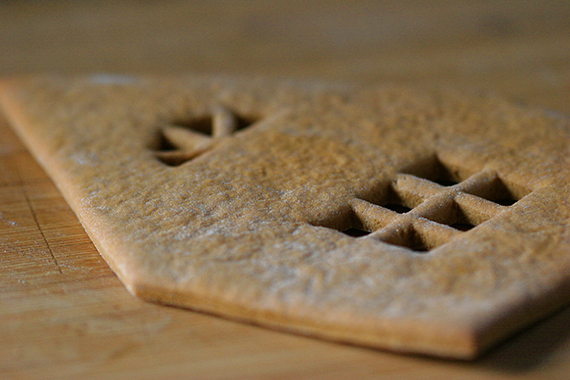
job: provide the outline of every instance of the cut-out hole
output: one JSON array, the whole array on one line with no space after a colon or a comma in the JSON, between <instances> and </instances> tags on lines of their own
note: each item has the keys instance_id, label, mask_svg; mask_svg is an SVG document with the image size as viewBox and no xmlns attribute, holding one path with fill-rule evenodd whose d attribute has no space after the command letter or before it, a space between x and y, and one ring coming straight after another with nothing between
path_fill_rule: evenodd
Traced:
<instances>
[{"instance_id":1,"label":"cut-out hole","mask_svg":"<svg viewBox=\"0 0 570 380\"><path fill-rule=\"evenodd\" d=\"M457 222L450 225L450 227L454 228L461 231L468 231L475 227L474 225L468 222L462 223Z\"/></svg>"},{"instance_id":2,"label":"cut-out hole","mask_svg":"<svg viewBox=\"0 0 570 380\"><path fill-rule=\"evenodd\" d=\"M510 206L517 202L519 199L506 185L499 177L493 183L493 187L491 196L487 199L504 206Z\"/></svg>"},{"instance_id":3,"label":"cut-out hole","mask_svg":"<svg viewBox=\"0 0 570 380\"><path fill-rule=\"evenodd\" d=\"M209 136L213 136L213 120L212 116L206 116L204 117L194 118L187 120L176 120L170 123L171 125L194 131Z\"/></svg>"},{"instance_id":4,"label":"cut-out hole","mask_svg":"<svg viewBox=\"0 0 570 380\"><path fill-rule=\"evenodd\" d=\"M473 218L469 215L455 202L453 202L453 206L452 219L447 223L451 227L461 231L468 231L477 226L477 224Z\"/></svg>"},{"instance_id":5,"label":"cut-out hole","mask_svg":"<svg viewBox=\"0 0 570 380\"><path fill-rule=\"evenodd\" d=\"M445 164L435 155L432 157L420 162L418 162L403 169L402 173L410 174L436 183L442 186L447 187L454 186L469 176L468 170L450 165Z\"/></svg>"},{"instance_id":6,"label":"cut-out hole","mask_svg":"<svg viewBox=\"0 0 570 380\"><path fill-rule=\"evenodd\" d=\"M350 206L346 205L347 206L335 210L335 212L331 213L324 218L320 218L319 220L314 220L307 222L311 225L315 227L325 228L335 230L351 237L358 237L370 234L370 230L365 227L359 217Z\"/></svg>"},{"instance_id":7,"label":"cut-out hole","mask_svg":"<svg viewBox=\"0 0 570 380\"><path fill-rule=\"evenodd\" d=\"M370 234L370 232L357 228L350 228L340 232L342 232L348 236L357 237L365 236L369 234Z\"/></svg>"},{"instance_id":8,"label":"cut-out hole","mask_svg":"<svg viewBox=\"0 0 570 380\"><path fill-rule=\"evenodd\" d=\"M503 206L510 206L517 202L521 197L517 196L517 194L506 185L505 182L498 177L496 177L493 181L489 182L485 187L478 188L477 191L471 191L466 188L466 192L480 197ZM524 191L525 196L529 191ZM517 188L522 190L522 187Z\"/></svg>"},{"instance_id":9,"label":"cut-out hole","mask_svg":"<svg viewBox=\"0 0 570 380\"><path fill-rule=\"evenodd\" d=\"M395 188L393 183L389 188L384 197L378 204L379 205L385 208L401 214L407 213L412 210L415 205L403 198L399 192Z\"/></svg>"},{"instance_id":10,"label":"cut-out hole","mask_svg":"<svg viewBox=\"0 0 570 380\"><path fill-rule=\"evenodd\" d=\"M246 129L257 122L259 118L251 116L235 115L237 126L236 131L240 131Z\"/></svg>"},{"instance_id":11,"label":"cut-out hole","mask_svg":"<svg viewBox=\"0 0 570 380\"><path fill-rule=\"evenodd\" d=\"M177 147L168 140L162 131L159 131L158 138L158 142L155 147L153 147L155 151L162 152L169 152L177 150Z\"/></svg>"},{"instance_id":12,"label":"cut-out hole","mask_svg":"<svg viewBox=\"0 0 570 380\"><path fill-rule=\"evenodd\" d=\"M519 200L517 200L509 198L503 198L495 200L496 203L503 206L511 206Z\"/></svg>"},{"instance_id":13,"label":"cut-out hole","mask_svg":"<svg viewBox=\"0 0 570 380\"><path fill-rule=\"evenodd\" d=\"M446 187L450 187L460 183L454 180L442 179L435 179L434 182L442 186Z\"/></svg>"},{"instance_id":14,"label":"cut-out hole","mask_svg":"<svg viewBox=\"0 0 570 380\"><path fill-rule=\"evenodd\" d=\"M411 211L411 208L408 207L404 205L395 203L389 203L384 205L383 206L383 207L401 214Z\"/></svg>"},{"instance_id":15,"label":"cut-out hole","mask_svg":"<svg viewBox=\"0 0 570 380\"><path fill-rule=\"evenodd\" d=\"M187 120L178 119L171 122L169 124L203 134L207 136L214 136L214 119L212 115L194 118ZM257 122L259 118L248 116L244 116L233 113L231 114L236 126L234 132L246 129L251 125Z\"/></svg>"},{"instance_id":16,"label":"cut-out hole","mask_svg":"<svg viewBox=\"0 0 570 380\"><path fill-rule=\"evenodd\" d=\"M215 111L213 115L192 118L187 120L177 119L166 124L162 124L157 141L152 148L156 153L156 158L164 164L170 166L178 166L197 157L211 148L215 139L229 136L236 132L246 129L254 123L258 121L258 118L248 116L238 115L224 108L221 112L222 118L217 121L216 117L220 111Z\"/></svg>"},{"instance_id":17,"label":"cut-out hole","mask_svg":"<svg viewBox=\"0 0 570 380\"><path fill-rule=\"evenodd\" d=\"M403 247L411 250L417 252L427 252L432 248L414 228L410 228L402 233L395 236L390 239L383 241L386 243Z\"/></svg>"},{"instance_id":18,"label":"cut-out hole","mask_svg":"<svg viewBox=\"0 0 570 380\"><path fill-rule=\"evenodd\" d=\"M467 231L473 228L478 224L454 201L442 205L431 213L428 212L421 216L425 218L437 223L449 226L460 231Z\"/></svg>"},{"instance_id":19,"label":"cut-out hole","mask_svg":"<svg viewBox=\"0 0 570 380\"><path fill-rule=\"evenodd\" d=\"M199 153L194 152L189 152L174 150L172 151L156 152L155 157L165 165L174 167L182 165L182 164L191 160L196 157Z\"/></svg>"}]
</instances>

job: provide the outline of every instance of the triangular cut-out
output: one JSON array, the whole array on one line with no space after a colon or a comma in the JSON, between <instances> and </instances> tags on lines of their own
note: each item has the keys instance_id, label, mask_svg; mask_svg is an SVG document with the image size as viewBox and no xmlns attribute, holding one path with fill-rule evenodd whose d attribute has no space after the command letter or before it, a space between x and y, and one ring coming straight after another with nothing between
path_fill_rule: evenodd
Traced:
<instances>
[{"instance_id":1,"label":"triangular cut-out","mask_svg":"<svg viewBox=\"0 0 570 380\"><path fill-rule=\"evenodd\" d=\"M392 238L384 240L386 243L406 248L416 252L420 252L421 253L429 251L431 248L425 238L417 231L411 226L404 227L399 233L394 235Z\"/></svg>"},{"instance_id":2,"label":"triangular cut-out","mask_svg":"<svg viewBox=\"0 0 570 380\"><path fill-rule=\"evenodd\" d=\"M507 336L570 301L570 228L567 217L570 194L564 187L569 179L564 165L570 140L568 120L534 110L529 111L490 96L472 97L443 92L436 94L395 86L364 87L274 80L180 75L171 77L146 77L102 82L91 77L35 77L2 82L1 102L13 126L58 185L107 262L132 293L147 300L189 308L298 333L375 348L467 359L476 357ZM463 181L484 167L497 172L518 201L507 208L448 186L430 185L425 181ZM386 185L407 167L396 186L415 209L399 214L363 199L389 198ZM441 224L450 215L449 200L441 203L431 196L439 191L455 199L480 226L466 234L453 223L466 223L460 217ZM414 250L436 248L418 255L384 242L401 232L398 226L411 226L405 244ZM448 165L437 158L457 155L464 166ZM520 115L520 120L505 126L503 114ZM418 214L427 204L435 222ZM474 176L469 185L478 189L487 186ZM355 209L367 227L355 226ZM414 192L414 184L423 184L420 192ZM513 183L524 183L527 190L515 187ZM243 115L264 115L252 119Z\"/></svg>"},{"instance_id":3,"label":"triangular cut-out","mask_svg":"<svg viewBox=\"0 0 570 380\"><path fill-rule=\"evenodd\" d=\"M170 123L173 126L192 131L200 133L207 136L212 136L213 132L213 118L210 114L209 116L192 118L190 119L181 119L175 120Z\"/></svg>"},{"instance_id":4,"label":"triangular cut-out","mask_svg":"<svg viewBox=\"0 0 570 380\"><path fill-rule=\"evenodd\" d=\"M255 118L249 118L238 115L224 107L219 106L214 109L211 115L204 117L196 117L184 120L178 120L162 125L159 131L158 143L156 150L156 156L160 161L169 166L178 166L190 160L195 158L212 148L216 140L222 138L227 137L234 133L247 128L257 121Z\"/></svg>"},{"instance_id":5,"label":"triangular cut-out","mask_svg":"<svg viewBox=\"0 0 570 380\"><path fill-rule=\"evenodd\" d=\"M431 156L422 161L413 163L404 168L401 172L412 174L420 178L423 178L438 184L438 185L446 187L452 187L468 177L464 168L456 167L450 165L444 164L440 158L436 155L431 155Z\"/></svg>"}]
</instances>

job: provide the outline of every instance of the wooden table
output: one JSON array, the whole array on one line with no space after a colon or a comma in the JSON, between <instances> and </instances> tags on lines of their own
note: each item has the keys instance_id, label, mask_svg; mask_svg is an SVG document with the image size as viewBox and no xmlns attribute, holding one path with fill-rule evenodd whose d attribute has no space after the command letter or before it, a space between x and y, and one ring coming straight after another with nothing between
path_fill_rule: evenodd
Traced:
<instances>
[{"instance_id":1,"label":"wooden table","mask_svg":"<svg viewBox=\"0 0 570 380\"><path fill-rule=\"evenodd\" d=\"M335 1L255 1L244 2L124 1L91 2L37 1L0 2L0 76L39 72L172 72L181 71L239 73L374 82L412 83L427 86L442 85L499 92L517 100L532 103L570 115L570 2L566 1L448 1L357 2ZM549 379L570 377L570 308L564 309L508 340L477 361L468 363L394 354L321 341L220 319L216 317L142 302L128 293L97 252L57 189L25 150L0 115L0 378L132 378L245 378L297 379L335 378L432 379L449 375L455 379Z\"/></svg>"}]
</instances>

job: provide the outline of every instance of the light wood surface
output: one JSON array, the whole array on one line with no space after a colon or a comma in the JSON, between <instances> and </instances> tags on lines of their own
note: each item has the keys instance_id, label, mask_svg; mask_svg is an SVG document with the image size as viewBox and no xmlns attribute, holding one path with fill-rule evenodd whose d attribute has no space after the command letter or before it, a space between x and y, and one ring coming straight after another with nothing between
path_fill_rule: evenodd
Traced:
<instances>
[{"instance_id":1,"label":"light wood surface","mask_svg":"<svg viewBox=\"0 0 570 380\"><path fill-rule=\"evenodd\" d=\"M0 76L42 72L193 72L257 74L366 82L392 82L433 86L444 85L502 93L509 97L570 115L570 1L434 1L371 2L321 1L199 1L120 1L86 2L0 1ZM373 379L433 379L448 376L455 379L554 379L570 377L570 307L514 336L477 361L467 363L399 355L316 340L238 323L203 314L145 303L131 296L101 258L59 192L19 142L0 115L0 378L168 378Z\"/></svg>"}]
</instances>

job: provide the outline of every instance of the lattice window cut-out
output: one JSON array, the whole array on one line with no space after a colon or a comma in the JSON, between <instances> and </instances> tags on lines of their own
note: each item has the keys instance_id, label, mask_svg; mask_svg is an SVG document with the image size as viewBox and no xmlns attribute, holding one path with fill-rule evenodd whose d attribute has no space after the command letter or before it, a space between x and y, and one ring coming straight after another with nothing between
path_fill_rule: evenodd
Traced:
<instances>
[{"instance_id":1,"label":"lattice window cut-out","mask_svg":"<svg viewBox=\"0 0 570 380\"><path fill-rule=\"evenodd\" d=\"M159 161L169 166L178 166L199 156L212 148L216 140L230 136L236 132L247 128L256 122L257 118L251 118L238 115L224 106L218 106L213 109L209 116L192 118L190 120L176 121L170 123L166 123L159 126L160 140L158 147L155 151L155 155Z\"/></svg>"},{"instance_id":2,"label":"lattice window cut-out","mask_svg":"<svg viewBox=\"0 0 570 380\"><path fill-rule=\"evenodd\" d=\"M351 207L360 224L357 228L353 227L342 232L350 236L372 238L389 244L401 246L417 252L429 251L448 242L474 227L487 221L505 210L518 200L508 190L495 171L485 171L471 176L460 182L452 180L438 181L410 174L397 173L391 187L392 195L380 205L358 198L353 199Z\"/></svg>"}]
</instances>

